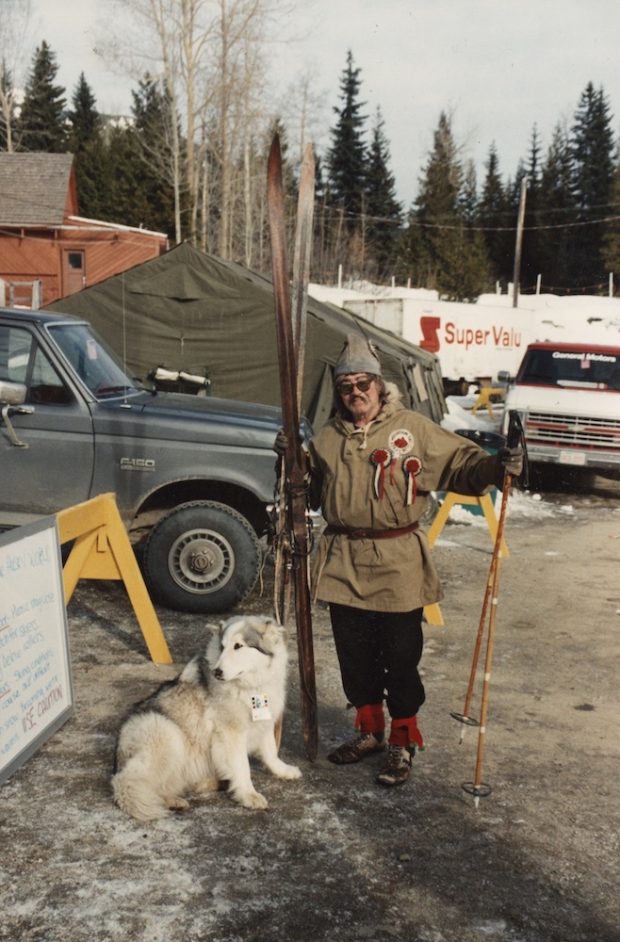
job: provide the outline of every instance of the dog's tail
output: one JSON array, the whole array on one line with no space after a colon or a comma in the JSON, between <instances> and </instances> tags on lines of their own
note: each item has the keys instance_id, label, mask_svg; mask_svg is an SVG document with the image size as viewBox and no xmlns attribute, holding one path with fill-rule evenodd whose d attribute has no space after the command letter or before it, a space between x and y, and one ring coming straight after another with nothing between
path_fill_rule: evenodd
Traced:
<instances>
[{"instance_id":1,"label":"dog's tail","mask_svg":"<svg viewBox=\"0 0 620 942\"><path fill-rule=\"evenodd\" d=\"M152 783L147 776L134 768L131 759L125 767L113 776L111 782L114 799L120 808L136 820L145 823L164 818L170 814L170 809L161 795L153 787Z\"/></svg>"}]
</instances>

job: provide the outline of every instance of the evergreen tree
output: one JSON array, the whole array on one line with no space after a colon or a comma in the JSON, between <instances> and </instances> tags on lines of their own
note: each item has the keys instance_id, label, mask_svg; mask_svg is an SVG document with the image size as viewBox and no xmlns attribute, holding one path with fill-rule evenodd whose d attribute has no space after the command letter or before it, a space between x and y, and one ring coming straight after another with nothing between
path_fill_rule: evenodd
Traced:
<instances>
[{"instance_id":1,"label":"evergreen tree","mask_svg":"<svg viewBox=\"0 0 620 942\"><path fill-rule=\"evenodd\" d=\"M478 218L477 178L474 164L471 160L466 167L463 186L459 203L464 226L460 269L455 280L458 287L457 295L464 300L475 300L481 292L491 286L491 269L483 233L479 227Z\"/></svg>"},{"instance_id":2,"label":"evergreen tree","mask_svg":"<svg viewBox=\"0 0 620 942\"><path fill-rule=\"evenodd\" d=\"M615 286L613 293L617 296L620 292L620 221L617 219L607 224L602 245L602 256L606 271L613 274ZM612 210L611 215L616 216L620 215L620 164L615 171L612 185L611 196Z\"/></svg>"},{"instance_id":3,"label":"evergreen tree","mask_svg":"<svg viewBox=\"0 0 620 942\"><path fill-rule=\"evenodd\" d=\"M408 211L405 224L401 230L396 248L396 255L395 272L400 279L409 282L414 286L421 287L426 287L428 274L426 259L426 249L423 239L423 230L417 222L416 208L414 204Z\"/></svg>"},{"instance_id":4,"label":"evergreen tree","mask_svg":"<svg viewBox=\"0 0 620 942\"><path fill-rule=\"evenodd\" d=\"M457 149L453 138L450 119L443 111L440 115L438 126L434 133L434 146L420 182L420 192L416 201L416 221L422 228L422 242L424 246L423 260L427 267L426 287L441 289L441 280L445 274L446 260L454 252L459 240L458 229L458 202L462 180L462 169L457 157Z\"/></svg>"},{"instance_id":5,"label":"evergreen tree","mask_svg":"<svg viewBox=\"0 0 620 942\"><path fill-rule=\"evenodd\" d=\"M513 242L507 229L512 225L512 216L510 212L505 190L499 171L499 159L494 142L490 148L488 158L485 165L486 171L478 211L478 224L483 230L483 236L490 265L490 275L493 280L500 281L505 289L512 278L513 260L512 254Z\"/></svg>"},{"instance_id":6,"label":"evergreen tree","mask_svg":"<svg viewBox=\"0 0 620 942\"><path fill-rule=\"evenodd\" d=\"M104 142L101 117L96 109L96 100L85 78L84 73L81 73L72 97L72 109L68 113L70 125L68 145L75 158L76 175L80 213L86 217L99 219L106 216L110 200L106 189L107 175L105 167L107 152Z\"/></svg>"},{"instance_id":7,"label":"evergreen tree","mask_svg":"<svg viewBox=\"0 0 620 942\"><path fill-rule=\"evenodd\" d=\"M522 292L533 291L537 283L538 275L542 273L540 265L541 255L541 242L545 239L539 228L540 219L539 212L540 180L540 154L541 148L537 125L534 124L530 141L530 148L527 162L524 171L527 181L521 263L520 282ZM520 184L518 200L520 202ZM515 226L518 218L518 214L515 218Z\"/></svg>"},{"instance_id":8,"label":"evergreen tree","mask_svg":"<svg viewBox=\"0 0 620 942\"><path fill-rule=\"evenodd\" d=\"M92 202L81 204L81 211L98 219L170 233L174 233L174 201L171 184L161 179L164 169L149 161L149 153L145 146L152 120L155 134L158 110L153 84L147 77L132 94L134 98L134 124L118 123L105 123L100 115L96 114L94 98L80 79L73 101L72 129L77 145L78 186L87 194L92 183ZM80 177L80 167L85 172L84 161L89 170L97 167L97 175L84 184L84 176ZM92 150L100 146L101 159L98 165ZM88 128L92 128L92 137L88 138Z\"/></svg>"},{"instance_id":9,"label":"evergreen tree","mask_svg":"<svg viewBox=\"0 0 620 942\"><path fill-rule=\"evenodd\" d=\"M327 155L330 193L332 198L344 213L347 226L351 231L358 227L363 208L366 173L366 147L364 141L364 132L365 116L359 113L363 105L358 99L361 82L359 68L354 68L352 54L350 50L347 55L347 64L342 76L340 85L342 106L333 109L337 117L337 122L330 132L332 143Z\"/></svg>"},{"instance_id":10,"label":"evergreen tree","mask_svg":"<svg viewBox=\"0 0 620 942\"><path fill-rule=\"evenodd\" d=\"M507 276L512 285L515 277L514 267L516 252L516 242L523 181L528 182L525 160L520 159L518 163L514 178L508 178L505 189L505 197L507 209L506 244ZM531 290L535 284L536 274L532 275L530 270L531 230L534 225L529 200L529 190L526 185L525 203L524 230L522 234L521 257L521 266L517 277L519 284L519 289L525 293ZM538 272L538 266L535 262L534 267Z\"/></svg>"},{"instance_id":11,"label":"evergreen tree","mask_svg":"<svg viewBox=\"0 0 620 942\"><path fill-rule=\"evenodd\" d=\"M530 141L530 149L526 166L525 172L528 178L528 186L533 190L537 190L540 180L540 154L541 148L539 135L537 125L534 124Z\"/></svg>"},{"instance_id":12,"label":"evergreen tree","mask_svg":"<svg viewBox=\"0 0 620 942\"><path fill-rule=\"evenodd\" d=\"M54 82L58 69L55 55L44 40L34 53L32 68L26 86L18 124L21 150L58 153L65 152L67 145L67 130L65 118L65 89Z\"/></svg>"},{"instance_id":13,"label":"evergreen tree","mask_svg":"<svg viewBox=\"0 0 620 942\"><path fill-rule=\"evenodd\" d=\"M380 109L377 109L376 119L369 150L365 182L366 203L365 208L368 219L367 228L367 242L376 264L378 277L385 277L389 272L389 268L394 259L394 254L402 218L402 207L396 198L395 189L395 179L389 168L389 146L383 131L384 125Z\"/></svg>"},{"instance_id":14,"label":"evergreen tree","mask_svg":"<svg viewBox=\"0 0 620 942\"><path fill-rule=\"evenodd\" d=\"M421 260L423 268L421 281L426 287L435 288L449 300L471 300L487 288L488 284L476 254L471 248L471 231L463 211L463 171L453 136L449 117L442 111L434 137L434 146L425 169L416 203L415 222L421 229Z\"/></svg>"},{"instance_id":15,"label":"evergreen tree","mask_svg":"<svg viewBox=\"0 0 620 942\"><path fill-rule=\"evenodd\" d=\"M514 279L514 259L516 251L516 239L523 181L526 180L525 206L521 250L521 263L518 278L521 291L525 293L534 291L540 268L539 254L538 219L539 162L540 146L536 126L533 127L530 150L527 162L519 161L514 179L508 182L506 190L506 199L509 215L509 240L507 240L507 254L510 258L510 281Z\"/></svg>"},{"instance_id":16,"label":"evergreen tree","mask_svg":"<svg viewBox=\"0 0 620 942\"><path fill-rule=\"evenodd\" d=\"M580 98L571 134L571 145L573 164L573 190L578 212L578 221L590 223L582 227L573 256L575 286L591 294L605 283L605 274L602 253L602 247L605 228L603 224L590 222L606 215L611 198L614 170L613 155L614 145L610 110L602 88L596 91L592 83L588 83Z\"/></svg>"},{"instance_id":17,"label":"evergreen tree","mask_svg":"<svg viewBox=\"0 0 620 942\"><path fill-rule=\"evenodd\" d=\"M105 191L109 199L101 218L131 226L143 227L161 231L150 219L150 208L146 192L144 166L138 155L135 130L130 127L115 125L106 130L107 145L106 178Z\"/></svg>"},{"instance_id":18,"label":"evergreen tree","mask_svg":"<svg viewBox=\"0 0 620 942\"><path fill-rule=\"evenodd\" d=\"M474 163L470 160L465 167L463 184L459 200L459 205L463 220L468 227L472 228L476 226L478 217L477 177Z\"/></svg>"},{"instance_id":19,"label":"evergreen tree","mask_svg":"<svg viewBox=\"0 0 620 942\"><path fill-rule=\"evenodd\" d=\"M137 190L137 211L141 225L157 231L174 232L174 196L172 184L174 173L174 150L171 144L169 131L171 118L169 95L147 74L139 84L137 91L132 91L132 112L134 119L134 126L126 131L127 140L134 149L134 159L125 171L129 180L133 180Z\"/></svg>"},{"instance_id":20,"label":"evergreen tree","mask_svg":"<svg viewBox=\"0 0 620 942\"><path fill-rule=\"evenodd\" d=\"M569 227L576 217L576 210L573 192L573 165L570 143L566 130L558 123L553 132L551 142L542 169L538 197L538 214L539 224L545 226L539 241L538 263L542 278L543 288L552 293L558 293L569 288L572 281L572 246L575 230Z\"/></svg>"},{"instance_id":21,"label":"evergreen tree","mask_svg":"<svg viewBox=\"0 0 620 942\"><path fill-rule=\"evenodd\" d=\"M69 142L74 153L94 138L101 130L101 119L96 107L96 99L82 71L79 77L76 87L72 96L72 102L73 108L68 113L70 124Z\"/></svg>"}]
</instances>

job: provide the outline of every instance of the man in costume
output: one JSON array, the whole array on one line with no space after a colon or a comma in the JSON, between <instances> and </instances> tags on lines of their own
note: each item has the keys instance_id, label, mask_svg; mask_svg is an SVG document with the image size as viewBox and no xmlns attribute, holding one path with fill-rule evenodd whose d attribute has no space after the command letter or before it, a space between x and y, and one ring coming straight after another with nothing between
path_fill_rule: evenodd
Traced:
<instances>
[{"instance_id":1,"label":"man in costume","mask_svg":"<svg viewBox=\"0 0 620 942\"><path fill-rule=\"evenodd\" d=\"M376 781L383 786L398 786L408 779L415 750L424 746L417 716L426 696L418 671L423 645L422 608L443 598L425 535L419 528L431 491L447 490L470 495L482 494L490 485L502 486L504 472L520 475L523 461L521 449L504 449L492 456L466 438L447 431L420 414L403 407L397 389L383 383L378 355L362 333L350 334L335 368L336 414L310 442L311 505L320 508L327 525L321 537L313 571L314 597L328 603L344 691L356 711L356 736L334 749L327 757L335 764L350 764L386 749L384 699L390 719L385 760Z\"/></svg>"}]
</instances>

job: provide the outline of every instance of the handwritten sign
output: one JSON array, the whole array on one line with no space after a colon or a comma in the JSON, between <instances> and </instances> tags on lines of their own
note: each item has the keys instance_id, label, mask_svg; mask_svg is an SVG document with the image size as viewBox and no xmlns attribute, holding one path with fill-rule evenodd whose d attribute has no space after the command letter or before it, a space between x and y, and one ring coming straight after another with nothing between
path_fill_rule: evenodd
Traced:
<instances>
[{"instance_id":1,"label":"handwritten sign","mask_svg":"<svg viewBox=\"0 0 620 942\"><path fill-rule=\"evenodd\" d=\"M62 580L62 565L55 517L50 517L0 535L0 783L4 781L37 750L66 721L73 711L73 697L68 642L67 623Z\"/></svg>"}]
</instances>

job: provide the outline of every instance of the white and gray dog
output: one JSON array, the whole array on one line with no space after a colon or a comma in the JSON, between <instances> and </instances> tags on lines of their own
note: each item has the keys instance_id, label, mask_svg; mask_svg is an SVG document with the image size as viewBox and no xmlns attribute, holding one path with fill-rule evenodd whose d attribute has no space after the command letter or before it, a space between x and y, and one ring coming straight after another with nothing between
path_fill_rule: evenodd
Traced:
<instances>
[{"instance_id":1,"label":"white and gray dog","mask_svg":"<svg viewBox=\"0 0 620 942\"><path fill-rule=\"evenodd\" d=\"M279 759L274 726L283 714L286 693L287 651L282 628L269 618L254 616L234 616L213 632L204 655L194 657L175 680L165 683L147 699L135 705L121 726L117 743L112 787L115 800L122 809L139 821L148 822L189 807L186 795L203 795L218 789L224 781L233 799L249 809L265 809L268 803L264 796L255 790L251 777L249 755L256 755L273 775L283 779L298 779L301 775L300 769Z\"/></svg>"}]
</instances>

